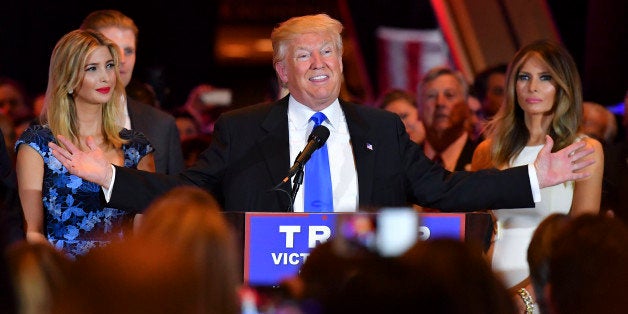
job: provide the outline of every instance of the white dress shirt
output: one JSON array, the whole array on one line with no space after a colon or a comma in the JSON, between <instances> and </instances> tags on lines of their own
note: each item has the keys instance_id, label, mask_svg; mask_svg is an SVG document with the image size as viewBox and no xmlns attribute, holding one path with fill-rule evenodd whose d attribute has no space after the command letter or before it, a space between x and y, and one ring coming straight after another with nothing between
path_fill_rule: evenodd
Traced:
<instances>
[{"instance_id":1,"label":"white dress shirt","mask_svg":"<svg viewBox=\"0 0 628 314\"><path fill-rule=\"evenodd\" d=\"M328 149L333 197L334 212L356 212L358 205L358 189L357 174L346 119L337 99L330 106L321 111L327 118L323 123L330 131L330 135L326 143ZM314 122L309 120L315 111L300 103L290 95L288 109L288 118L290 153L290 159L292 163L307 143L308 138L314 126ZM304 212L304 199L303 192L306 183L304 181L295 197L294 212Z\"/></svg>"}]
</instances>

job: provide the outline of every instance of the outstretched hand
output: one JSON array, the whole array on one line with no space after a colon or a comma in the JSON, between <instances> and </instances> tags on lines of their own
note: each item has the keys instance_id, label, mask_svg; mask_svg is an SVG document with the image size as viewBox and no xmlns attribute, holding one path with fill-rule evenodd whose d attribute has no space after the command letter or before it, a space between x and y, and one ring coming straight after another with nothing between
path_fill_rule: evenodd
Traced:
<instances>
[{"instance_id":1,"label":"outstretched hand","mask_svg":"<svg viewBox=\"0 0 628 314\"><path fill-rule=\"evenodd\" d=\"M56 137L67 149L61 147L52 142L48 145L53 154L70 173L89 181L93 182L102 186L108 188L111 182L112 170L110 164L104 156L103 152L95 143L92 137L87 137L86 142L89 151L82 151L70 141L61 135Z\"/></svg>"},{"instance_id":2,"label":"outstretched hand","mask_svg":"<svg viewBox=\"0 0 628 314\"><path fill-rule=\"evenodd\" d=\"M550 153L554 143L550 135L546 135L546 143L539 153L534 163L539 183L540 188L556 185L568 181L572 181L587 178L591 174L581 170L595 162L595 160L583 158L590 155L595 151L590 147L585 149L586 141L579 141L570 145L554 153Z\"/></svg>"}]
</instances>

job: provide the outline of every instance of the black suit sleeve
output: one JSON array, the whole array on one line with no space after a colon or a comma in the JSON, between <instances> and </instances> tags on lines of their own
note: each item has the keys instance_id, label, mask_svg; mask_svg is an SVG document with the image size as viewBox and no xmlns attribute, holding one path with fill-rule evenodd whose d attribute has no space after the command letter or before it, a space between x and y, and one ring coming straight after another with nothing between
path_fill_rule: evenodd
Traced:
<instances>
[{"instance_id":1,"label":"black suit sleeve","mask_svg":"<svg viewBox=\"0 0 628 314\"><path fill-rule=\"evenodd\" d=\"M495 169L490 169L474 172L460 171L450 172L429 160L423 153L419 146L411 142L407 135L401 135L404 148L406 181L409 187L409 191L419 205L446 211L462 212L486 209L513 208L525 208L534 206L527 166L516 167L500 171Z\"/></svg>"},{"instance_id":2,"label":"black suit sleeve","mask_svg":"<svg viewBox=\"0 0 628 314\"><path fill-rule=\"evenodd\" d=\"M111 198L108 204L110 207L123 209L132 212L141 212L157 197L172 188L183 183L177 176L163 174L143 171L129 168L115 166L116 170L115 179L111 194Z\"/></svg>"}]
</instances>

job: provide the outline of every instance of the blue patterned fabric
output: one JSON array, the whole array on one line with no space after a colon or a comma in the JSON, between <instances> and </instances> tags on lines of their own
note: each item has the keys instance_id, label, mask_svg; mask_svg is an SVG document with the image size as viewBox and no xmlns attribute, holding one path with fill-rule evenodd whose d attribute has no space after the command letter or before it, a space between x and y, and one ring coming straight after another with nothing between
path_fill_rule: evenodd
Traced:
<instances>
[{"instance_id":1,"label":"blue patterned fabric","mask_svg":"<svg viewBox=\"0 0 628 314\"><path fill-rule=\"evenodd\" d=\"M106 245L114 238L123 236L125 229L131 225L134 214L113 208L103 207L101 199L101 188L96 184L82 179L69 173L67 169L51 154L48 143L55 140L51 131L47 126L35 125L25 130L16 143L16 150L19 145L26 144L33 148L42 156L44 163L44 171L42 193L42 197L44 212L44 228L46 236L53 246L62 251L72 258L86 254L90 249ZM120 132L121 138L130 140L122 148L124 155L124 166L130 168L137 168L140 159L154 150L146 137L141 133L125 129Z\"/></svg>"}]
</instances>

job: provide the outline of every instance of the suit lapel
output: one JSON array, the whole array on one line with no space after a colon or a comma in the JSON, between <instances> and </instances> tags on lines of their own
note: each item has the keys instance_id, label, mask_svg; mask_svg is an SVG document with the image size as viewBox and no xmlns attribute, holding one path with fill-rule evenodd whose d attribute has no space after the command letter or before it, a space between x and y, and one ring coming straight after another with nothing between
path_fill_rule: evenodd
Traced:
<instances>
[{"instance_id":1,"label":"suit lapel","mask_svg":"<svg viewBox=\"0 0 628 314\"><path fill-rule=\"evenodd\" d=\"M276 103L272 104L269 112L266 117L262 122L261 127L267 132L266 136L261 138L258 145L268 167L273 182L280 183L286 176L291 164L289 158L289 141L287 113L288 101L288 97L285 98ZM288 208L289 198L282 195L280 198L280 202L284 208ZM281 187L290 194L291 188L289 181ZM276 152L282 152L279 154Z\"/></svg>"},{"instance_id":2,"label":"suit lapel","mask_svg":"<svg viewBox=\"0 0 628 314\"><path fill-rule=\"evenodd\" d=\"M344 112L347 124L349 130L358 179L359 199L359 204L369 204L371 200L375 162L375 156L377 143L369 135L370 127L362 118L358 112L357 105L341 101L339 101Z\"/></svg>"}]
</instances>

